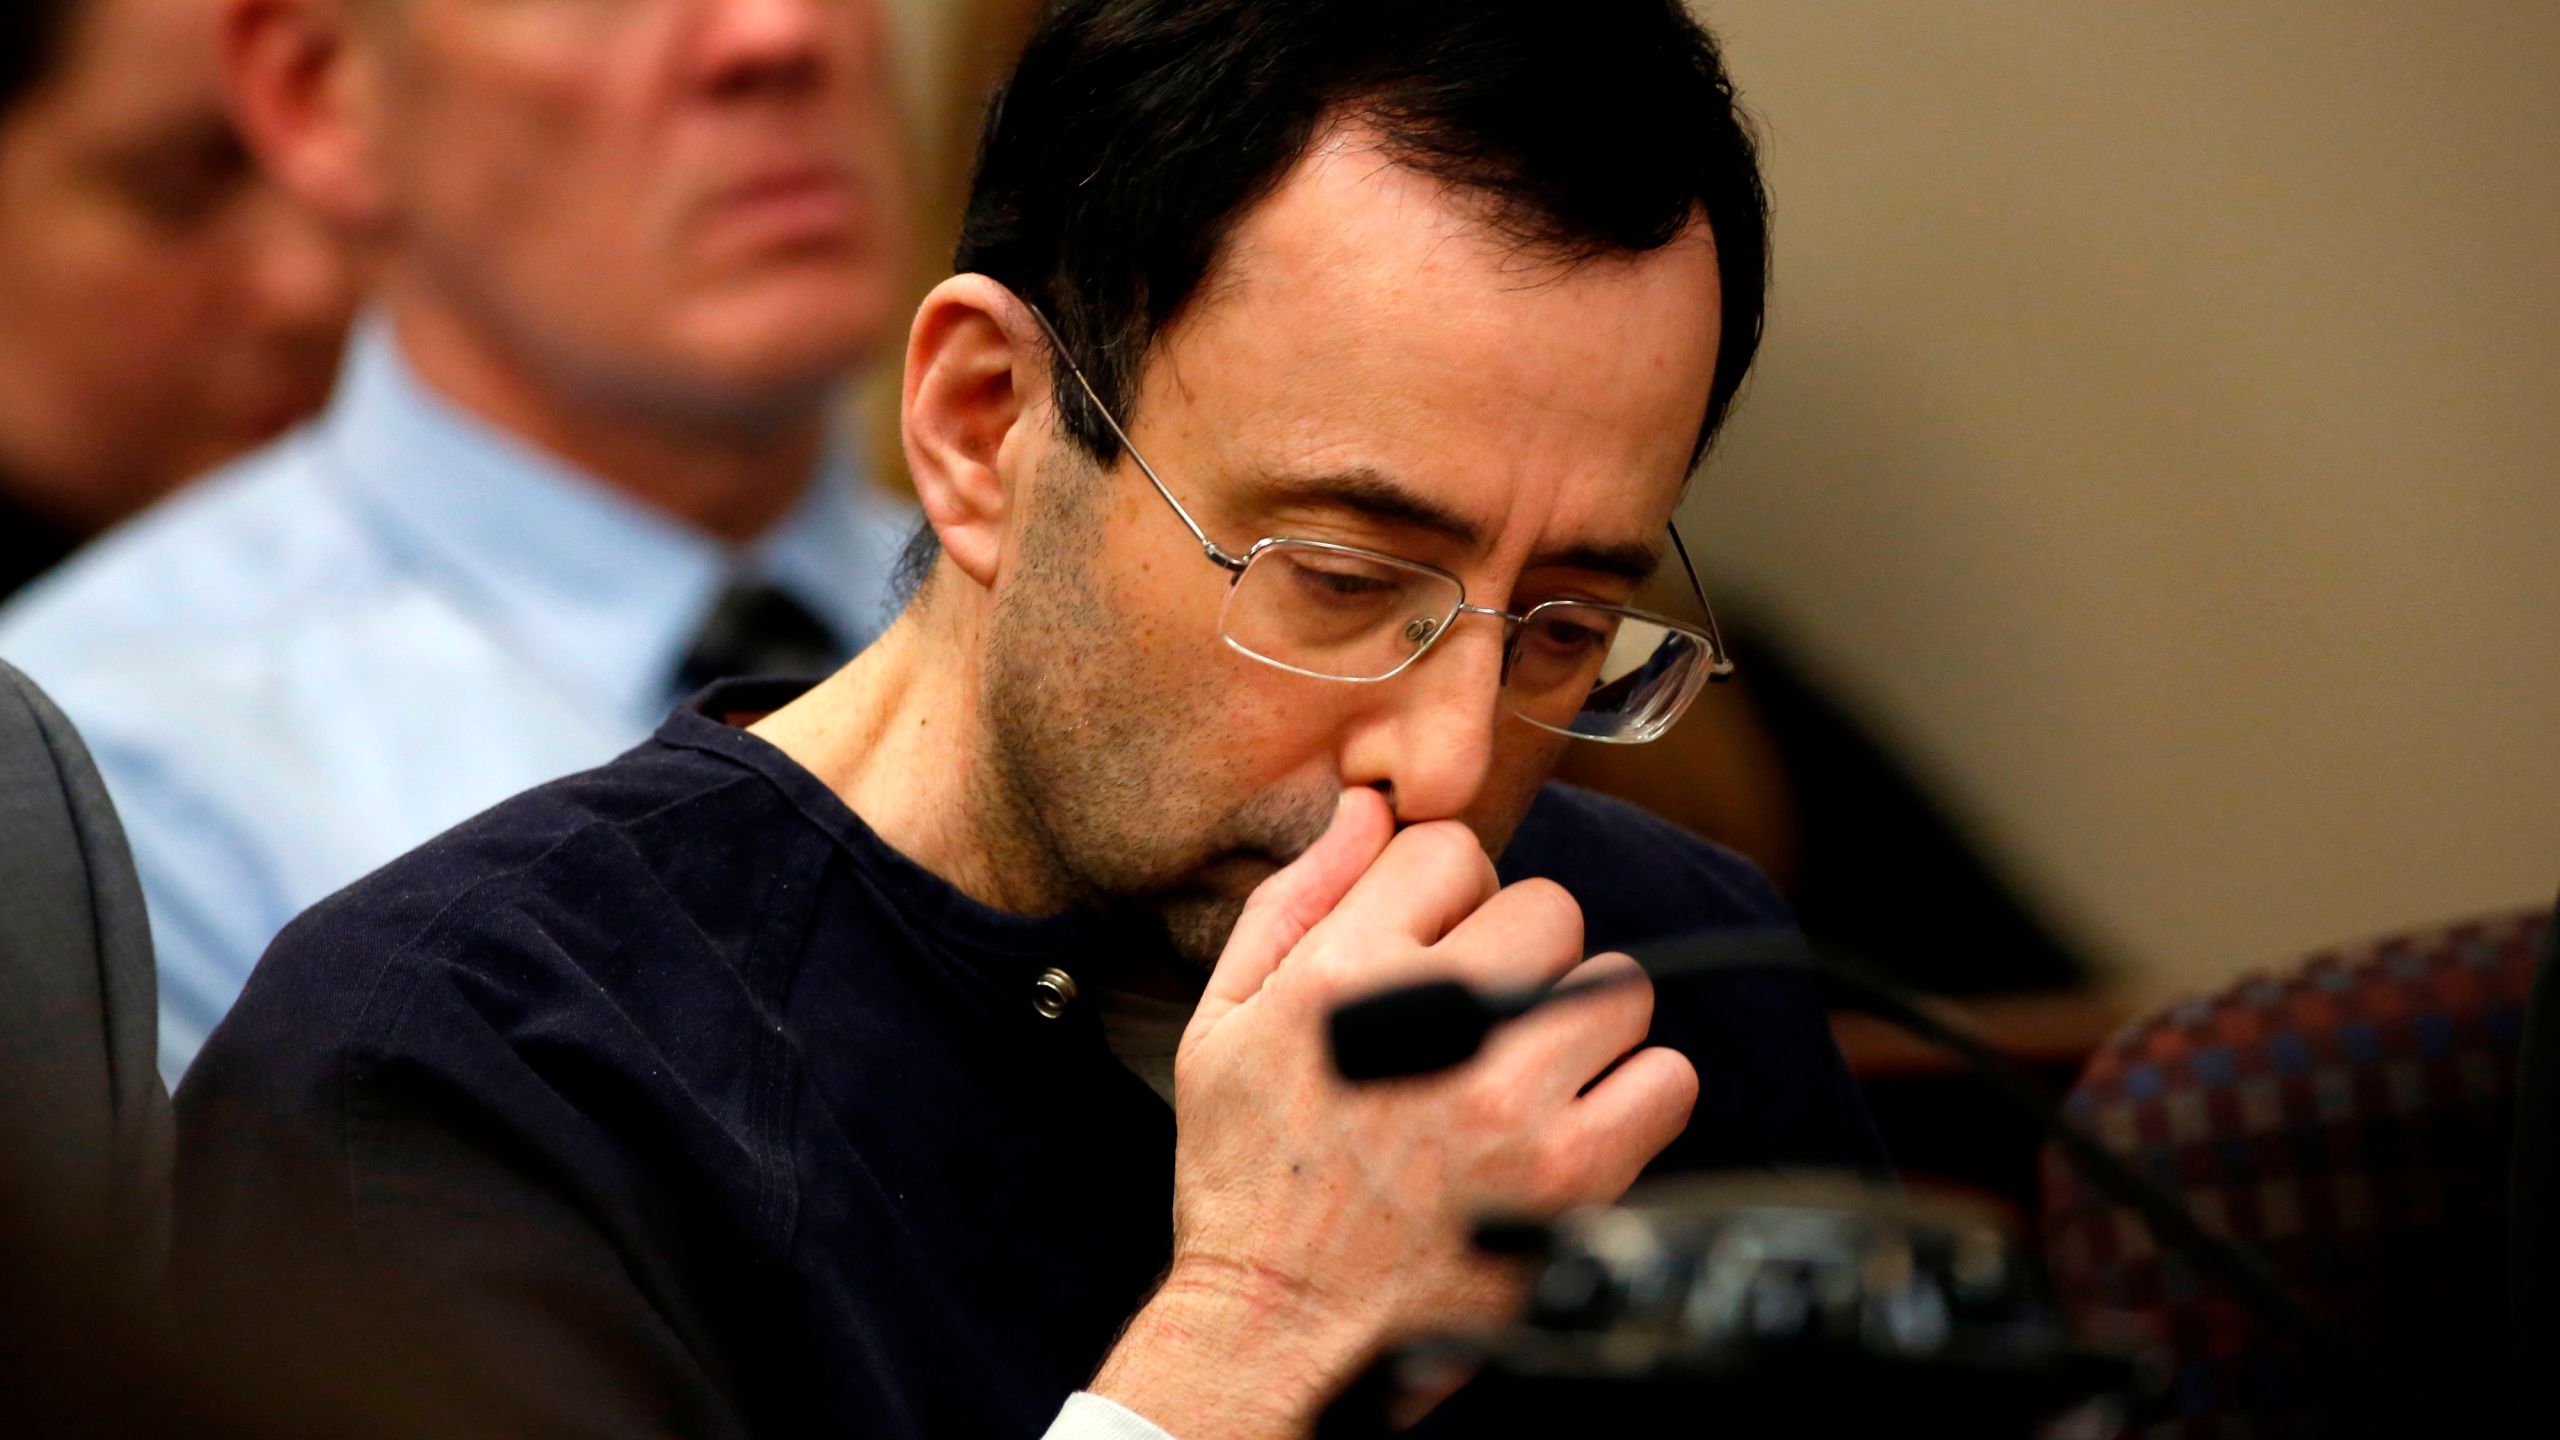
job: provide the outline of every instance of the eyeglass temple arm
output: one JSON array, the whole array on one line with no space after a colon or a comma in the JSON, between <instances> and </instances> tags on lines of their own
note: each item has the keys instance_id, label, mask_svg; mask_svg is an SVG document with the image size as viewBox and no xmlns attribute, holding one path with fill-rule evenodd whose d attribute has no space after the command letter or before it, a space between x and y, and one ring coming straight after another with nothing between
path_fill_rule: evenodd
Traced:
<instances>
[{"instance_id":1,"label":"eyeglass temple arm","mask_svg":"<svg viewBox=\"0 0 2560 1440\"><path fill-rule=\"evenodd\" d=\"M1712 607L1675 522L1666 527L1703 614L1712 652L1708 678L1719 681L1729 678L1736 670L1724 644Z\"/></svg>"},{"instance_id":2,"label":"eyeglass temple arm","mask_svg":"<svg viewBox=\"0 0 2560 1440\"><path fill-rule=\"evenodd\" d=\"M1211 560L1231 571L1242 572L1245 561L1228 553L1211 540L1138 451L1109 408L1102 401L1070 353L1062 337L1043 311L1026 300L1024 304L1050 339L1055 354L1115 438L1154 489L1173 511Z\"/></svg>"}]
</instances>

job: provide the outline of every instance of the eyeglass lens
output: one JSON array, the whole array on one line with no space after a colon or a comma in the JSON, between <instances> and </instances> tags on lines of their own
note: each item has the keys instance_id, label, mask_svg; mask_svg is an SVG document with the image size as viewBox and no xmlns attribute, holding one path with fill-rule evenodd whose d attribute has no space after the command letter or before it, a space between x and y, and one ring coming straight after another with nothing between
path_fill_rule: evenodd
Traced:
<instances>
[{"instance_id":1,"label":"eyeglass lens","mask_svg":"<svg viewBox=\"0 0 2560 1440\"><path fill-rule=\"evenodd\" d=\"M1383 680L1413 661L1458 616L1463 590L1447 575L1370 553L1283 539L1257 547L1226 598L1220 626L1228 643L1256 659L1312 677L1357 681ZM1683 631L1594 605L1554 602L1536 607L1511 636L1504 669L1504 694L1517 715L1545 728L1591 739L1650 740L1674 719L1706 676L1705 648Z\"/></svg>"}]
</instances>

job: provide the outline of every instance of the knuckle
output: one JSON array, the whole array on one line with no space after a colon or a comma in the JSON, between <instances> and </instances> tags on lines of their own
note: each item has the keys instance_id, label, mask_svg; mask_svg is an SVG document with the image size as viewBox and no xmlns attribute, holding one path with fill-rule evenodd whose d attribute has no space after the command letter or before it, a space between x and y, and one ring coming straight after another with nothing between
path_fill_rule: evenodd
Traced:
<instances>
[{"instance_id":1,"label":"knuckle","mask_svg":"<svg viewBox=\"0 0 2560 1440\"><path fill-rule=\"evenodd\" d=\"M1678 1101L1678 1109L1684 1124L1701 1093L1701 1080L1693 1062L1679 1051L1665 1048L1667 1059L1663 1065L1667 1094Z\"/></svg>"},{"instance_id":2,"label":"knuckle","mask_svg":"<svg viewBox=\"0 0 2560 1440\"><path fill-rule=\"evenodd\" d=\"M1461 822L1454 820L1434 820L1407 827L1394 842L1416 852L1434 868L1459 869L1479 873L1491 869L1491 861L1471 830Z\"/></svg>"},{"instance_id":3,"label":"knuckle","mask_svg":"<svg viewBox=\"0 0 2560 1440\"><path fill-rule=\"evenodd\" d=\"M1528 1108L1517 1086L1479 1082L1465 1087L1458 1100L1459 1114L1467 1128L1483 1133L1499 1135L1523 1129L1528 1119Z\"/></svg>"},{"instance_id":4,"label":"knuckle","mask_svg":"<svg viewBox=\"0 0 2560 1440\"><path fill-rule=\"evenodd\" d=\"M1571 1208L1592 1198L1592 1163L1584 1145L1575 1142L1557 1141L1540 1147L1521 1178L1521 1199L1535 1211L1553 1212Z\"/></svg>"},{"instance_id":5,"label":"knuckle","mask_svg":"<svg viewBox=\"0 0 2560 1440\"><path fill-rule=\"evenodd\" d=\"M1574 978L1589 983L1607 982L1614 1006L1650 1017L1656 1003L1658 993L1651 975L1631 959L1623 955L1609 954L1586 960Z\"/></svg>"},{"instance_id":6,"label":"knuckle","mask_svg":"<svg viewBox=\"0 0 2560 1440\"><path fill-rule=\"evenodd\" d=\"M1656 1012L1659 996L1651 978L1638 970L1633 978L1625 982L1619 993L1628 1012L1639 1024L1649 1026Z\"/></svg>"},{"instance_id":7,"label":"knuckle","mask_svg":"<svg viewBox=\"0 0 2560 1440\"><path fill-rule=\"evenodd\" d=\"M1630 993L1652 994L1653 989L1652 976L1640 964L1624 953L1612 951L1591 956L1584 962L1588 972L1594 978L1628 976L1619 984Z\"/></svg>"},{"instance_id":8,"label":"knuckle","mask_svg":"<svg viewBox=\"0 0 2560 1440\"><path fill-rule=\"evenodd\" d=\"M1651 1030L1652 1018L1649 1004L1637 997L1611 995L1596 1001L1590 1009L1590 1034L1594 1041L1604 1041L1623 1057L1640 1047Z\"/></svg>"},{"instance_id":9,"label":"knuckle","mask_svg":"<svg viewBox=\"0 0 2560 1440\"><path fill-rule=\"evenodd\" d=\"M1651 1112L1664 1132L1660 1143L1666 1143L1687 1127L1700 1094L1700 1084L1694 1067L1685 1056L1662 1046L1647 1052Z\"/></svg>"},{"instance_id":10,"label":"knuckle","mask_svg":"<svg viewBox=\"0 0 2560 1440\"><path fill-rule=\"evenodd\" d=\"M1524 923L1543 933L1554 934L1562 943L1558 946L1579 955L1584 931L1584 914L1581 906L1562 885L1550 879L1538 877L1518 882L1509 889L1517 898L1514 903L1522 908Z\"/></svg>"},{"instance_id":11,"label":"knuckle","mask_svg":"<svg viewBox=\"0 0 2560 1440\"><path fill-rule=\"evenodd\" d=\"M1300 984L1320 997L1336 997L1361 988L1362 968L1351 961L1349 947L1328 943L1305 945L1291 960L1290 967L1295 970ZM1370 988L1383 987L1383 980L1375 980Z\"/></svg>"}]
</instances>

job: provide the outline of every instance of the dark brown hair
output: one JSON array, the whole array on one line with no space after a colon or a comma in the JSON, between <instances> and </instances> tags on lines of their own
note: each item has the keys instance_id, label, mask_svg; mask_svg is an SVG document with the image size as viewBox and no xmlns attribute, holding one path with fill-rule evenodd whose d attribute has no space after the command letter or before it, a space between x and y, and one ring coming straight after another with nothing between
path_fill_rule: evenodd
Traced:
<instances>
[{"instance_id":1,"label":"dark brown hair","mask_svg":"<svg viewBox=\"0 0 2560 1440\"><path fill-rule=\"evenodd\" d=\"M71 11L70 0L7 0L0 4L0 121L4 119L49 76L59 54Z\"/></svg>"},{"instance_id":2,"label":"dark brown hair","mask_svg":"<svg viewBox=\"0 0 2560 1440\"><path fill-rule=\"evenodd\" d=\"M1759 344L1766 291L1767 211L1755 145L1712 36L1675 0L1065 0L1043 15L987 118L956 257L958 270L987 274L1045 309L1100 394L1124 419L1149 348L1189 304L1245 211L1277 187L1331 120L1352 116L1376 131L1397 160L1483 199L1494 225L1527 252L1563 265L1669 245L1703 213L1719 252L1723 333L1697 450L1702 455L1740 387ZM1092 408L1071 390L1061 392L1062 421L1083 450L1107 464L1119 449Z\"/></svg>"}]
</instances>

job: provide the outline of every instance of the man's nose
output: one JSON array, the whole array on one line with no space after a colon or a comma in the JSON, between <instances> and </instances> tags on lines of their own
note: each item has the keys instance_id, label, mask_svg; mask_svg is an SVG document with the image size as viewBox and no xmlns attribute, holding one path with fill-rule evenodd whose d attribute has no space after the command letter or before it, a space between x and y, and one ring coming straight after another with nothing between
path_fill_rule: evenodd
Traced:
<instances>
[{"instance_id":1,"label":"man's nose","mask_svg":"<svg viewBox=\"0 0 2560 1440\"><path fill-rule=\"evenodd\" d=\"M1375 687L1374 705L1362 715L1345 744L1343 782L1351 786L1380 786L1388 790L1399 824L1460 817L1483 790L1492 768L1497 727L1505 722L1501 691L1505 636L1499 623L1460 616L1447 635L1407 671Z\"/></svg>"},{"instance_id":2,"label":"man's nose","mask_svg":"<svg viewBox=\"0 0 2560 1440\"><path fill-rule=\"evenodd\" d=\"M726 93L807 86L825 73L829 56L827 38L831 27L841 25L848 0L702 0L692 48L704 79L714 90Z\"/></svg>"}]
</instances>

